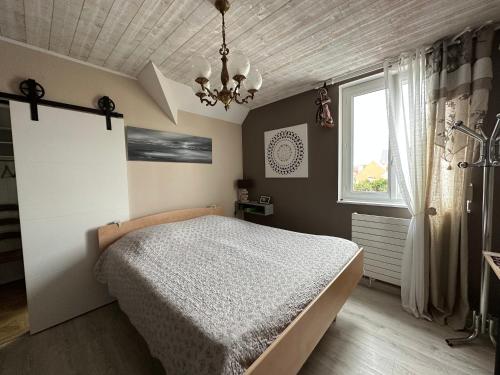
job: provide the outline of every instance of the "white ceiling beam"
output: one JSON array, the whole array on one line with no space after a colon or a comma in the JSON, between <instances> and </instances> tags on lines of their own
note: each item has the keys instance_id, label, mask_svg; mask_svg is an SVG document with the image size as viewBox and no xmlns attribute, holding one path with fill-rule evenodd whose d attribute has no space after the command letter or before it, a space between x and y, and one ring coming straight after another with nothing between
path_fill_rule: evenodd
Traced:
<instances>
[{"instance_id":1,"label":"white ceiling beam","mask_svg":"<svg viewBox=\"0 0 500 375\"><path fill-rule=\"evenodd\" d=\"M171 86L167 80L151 61L144 68L138 76L138 81L144 89L153 99L173 123L177 124L178 107L175 96L171 95Z\"/></svg>"}]
</instances>

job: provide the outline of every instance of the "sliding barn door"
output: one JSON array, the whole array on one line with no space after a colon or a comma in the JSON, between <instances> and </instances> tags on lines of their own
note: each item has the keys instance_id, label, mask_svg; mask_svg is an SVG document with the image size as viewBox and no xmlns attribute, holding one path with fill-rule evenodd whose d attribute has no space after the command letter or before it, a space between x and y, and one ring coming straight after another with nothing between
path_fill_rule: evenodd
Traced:
<instances>
[{"instance_id":1,"label":"sliding barn door","mask_svg":"<svg viewBox=\"0 0 500 375\"><path fill-rule=\"evenodd\" d=\"M129 212L124 129L123 119L112 119L112 131L106 130L105 117L97 115L43 106L39 106L39 122L31 121L29 104L11 101L10 105L21 228L30 328L32 334L103 305L111 301L105 287L94 280L93 267L99 255L96 228L112 221L128 220Z\"/></svg>"}]
</instances>

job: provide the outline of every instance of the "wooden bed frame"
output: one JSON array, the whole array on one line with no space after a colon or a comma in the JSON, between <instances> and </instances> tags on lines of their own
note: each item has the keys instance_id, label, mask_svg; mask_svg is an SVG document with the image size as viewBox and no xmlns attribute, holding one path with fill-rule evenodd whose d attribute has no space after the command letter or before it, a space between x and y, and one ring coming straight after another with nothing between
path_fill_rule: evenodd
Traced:
<instances>
[{"instance_id":1,"label":"wooden bed frame","mask_svg":"<svg viewBox=\"0 0 500 375\"><path fill-rule=\"evenodd\" d=\"M338 275L329 284L289 325L275 340L253 363L246 371L244 375L285 375L296 374L300 369L324 334L333 322L341 308L363 275L363 250L359 249L357 253ZM115 241L131 231L154 225L185 220L207 215L223 215L223 210L219 207L208 207L171 211L144 217L117 224L113 223L99 228L98 233L99 247L103 251Z\"/></svg>"}]
</instances>

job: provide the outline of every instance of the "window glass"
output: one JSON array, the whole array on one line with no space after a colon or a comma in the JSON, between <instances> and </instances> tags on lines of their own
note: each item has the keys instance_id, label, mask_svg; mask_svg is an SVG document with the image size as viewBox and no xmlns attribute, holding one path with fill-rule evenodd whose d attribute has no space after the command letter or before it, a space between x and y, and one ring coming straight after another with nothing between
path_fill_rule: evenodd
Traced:
<instances>
[{"instance_id":1,"label":"window glass","mask_svg":"<svg viewBox=\"0 0 500 375\"><path fill-rule=\"evenodd\" d=\"M384 90L378 90L366 94L355 96L353 100L353 160L352 165L353 179L352 183L353 191L374 192L388 192L389 136L386 109L386 100Z\"/></svg>"}]
</instances>

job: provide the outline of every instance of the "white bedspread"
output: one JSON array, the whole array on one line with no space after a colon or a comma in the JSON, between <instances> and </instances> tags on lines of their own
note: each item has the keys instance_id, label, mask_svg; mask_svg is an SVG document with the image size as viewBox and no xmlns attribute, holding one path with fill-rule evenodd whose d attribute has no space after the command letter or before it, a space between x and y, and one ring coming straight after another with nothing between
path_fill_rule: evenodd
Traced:
<instances>
[{"instance_id":1,"label":"white bedspread","mask_svg":"<svg viewBox=\"0 0 500 375\"><path fill-rule=\"evenodd\" d=\"M350 241L339 238L304 234L258 225L236 219L217 216L206 216L190 220L146 228L128 234L108 248L100 258L95 269L98 280L108 285L111 294L117 298L122 309L147 342L153 355L161 360L167 374L241 374L342 269L358 250L358 246Z\"/></svg>"}]
</instances>

